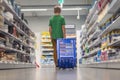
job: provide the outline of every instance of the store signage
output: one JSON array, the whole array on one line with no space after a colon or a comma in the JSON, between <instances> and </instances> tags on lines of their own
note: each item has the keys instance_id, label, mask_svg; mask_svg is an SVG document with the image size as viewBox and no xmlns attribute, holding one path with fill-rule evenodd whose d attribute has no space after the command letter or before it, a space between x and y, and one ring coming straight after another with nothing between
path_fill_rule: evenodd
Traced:
<instances>
[{"instance_id":1,"label":"store signage","mask_svg":"<svg viewBox=\"0 0 120 80\"><path fill-rule=\"evenodd\" d=\"M58 0L59 5L60 4L63 4L64 2L64 0Z\"/></svg>"}]
</instances>

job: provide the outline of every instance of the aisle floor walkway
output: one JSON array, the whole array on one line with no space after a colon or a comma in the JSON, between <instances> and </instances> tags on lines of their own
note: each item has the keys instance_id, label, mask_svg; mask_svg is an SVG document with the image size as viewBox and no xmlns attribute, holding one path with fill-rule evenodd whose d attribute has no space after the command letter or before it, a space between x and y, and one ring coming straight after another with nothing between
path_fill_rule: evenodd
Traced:
<instances>
[{"instance_id":1,"label":"aisle floor walkway","mask_svg":"<svg viewBox=\"0 0 120 80\"><path fill-rule=\"evenodd\" d=\"M99 69L87 68L83 68L71 70L57 70L53 68L43 68L41 69L22 69L6 70L0 70L0 80L120 80L120 70L116 70L104 69Z\"/></svg>"}]
</instances>

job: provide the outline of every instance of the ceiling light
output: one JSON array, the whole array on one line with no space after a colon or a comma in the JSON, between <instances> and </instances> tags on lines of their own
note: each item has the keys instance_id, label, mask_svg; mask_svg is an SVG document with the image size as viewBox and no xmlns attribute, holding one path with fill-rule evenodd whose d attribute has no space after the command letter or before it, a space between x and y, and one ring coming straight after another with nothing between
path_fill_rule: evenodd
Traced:
<instances>
[{"instance_id":1,"label":"ceiling light","mask_svg":"<svg viewBox=\"0 0 120 80\"><path fill-rule=\"evenodd\" d=\"M65 9L61 9L66 11L77 10L82 10L82 8L63 8Z\"/></svg>"},{"instance_id":2,"label":"ceiling light","mask_svg":"<svg viewBox=\"0 0 120 80\"><path fill-rule=\"evenodd\" d=\"M21 9L21 11L29 11L27 12L32 11L47 11L47 9Z\"/></svg>"}]
</instances>

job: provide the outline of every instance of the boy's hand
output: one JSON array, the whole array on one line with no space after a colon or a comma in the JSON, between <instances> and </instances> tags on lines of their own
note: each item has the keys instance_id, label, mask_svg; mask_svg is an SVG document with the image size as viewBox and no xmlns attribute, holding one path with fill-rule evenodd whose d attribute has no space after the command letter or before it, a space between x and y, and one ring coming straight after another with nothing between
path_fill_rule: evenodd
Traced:
<instances>
[{"instance_id":1,"label":"boy's hand","mask_svg":"<svg viewBox=\"0 0 120 80\"><path fill-rule=\"evenodd\" d=\"M64 33L63 37L66 38L66 35Z\"/></svg>"}]
</instances>

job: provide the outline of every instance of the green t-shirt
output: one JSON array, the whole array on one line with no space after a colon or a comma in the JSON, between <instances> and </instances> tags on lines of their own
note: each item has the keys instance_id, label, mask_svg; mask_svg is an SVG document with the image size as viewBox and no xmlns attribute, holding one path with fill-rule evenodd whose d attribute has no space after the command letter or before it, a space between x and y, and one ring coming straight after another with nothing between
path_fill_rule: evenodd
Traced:
<instances>
[{"instance_id":1,"label":"green t-shirt","mask_svg":"<svg viewBox=\"0 0 120 80\"><path fill-rule=\"evenodd\" d=\"M65 20L63 16L59 15L54 15L54 16L50 18L49 22L49 26L52 28L52 32L51 35L52 39L63 38L63 35L62 26L65 25Z\"/></svg>"}]
</instances>

